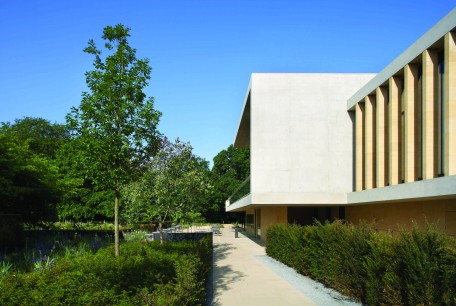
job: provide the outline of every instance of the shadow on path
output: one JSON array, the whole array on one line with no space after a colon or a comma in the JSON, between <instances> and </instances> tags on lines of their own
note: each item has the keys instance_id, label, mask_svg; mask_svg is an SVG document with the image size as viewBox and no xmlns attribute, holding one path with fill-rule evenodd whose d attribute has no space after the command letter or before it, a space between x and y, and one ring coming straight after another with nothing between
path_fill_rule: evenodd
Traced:
<instances>
[{"instance_id":1,"label":"shadow on path","mask_svg":"<svg viewBox=\"0 0 456 306\"><path fill-rule=\"evenodd\" d=\"M223 260L235 250L238 249L231 244L225 243L220 244L214 244L213 249L213 265L212 278L209 284L209 290L208 294L207 305L214 306L222 305L217 299L217 295L215 291L215 288L220 291L228 290L230 284L234 283L244 278L245 274L241 272L233 270L230 265L223 265Z\"/></svg>"},{"instance_id":2,"label":"shadow on path","mask_svg":"<svg viewBox=\"0 0 456 306\"><path fill-rule=\"evenodd\" d=\"M247 238L249 239L253 242L262 247L265 247L265 244L263 240L260 239L262 238L255 237L251 234L246 231L240 231L239 233L239 237L242 238Z\"/></svg>"}]
</instances>

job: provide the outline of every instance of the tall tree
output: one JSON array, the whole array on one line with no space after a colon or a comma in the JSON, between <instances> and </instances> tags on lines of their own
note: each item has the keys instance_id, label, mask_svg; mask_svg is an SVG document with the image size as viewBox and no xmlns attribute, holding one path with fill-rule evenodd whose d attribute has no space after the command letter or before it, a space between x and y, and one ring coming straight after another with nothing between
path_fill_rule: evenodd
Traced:
<instances>
[{"instance_id":1,"label":"tall tree","mask_svg":"<svg viewBox=\"0 0 456 306\"><path fill-rule=\"evenodd\" d=\"M203 212L207 206L207 197L210 190L208 162L194 155L190 144L181 142L178 138L174 143L164 139L161 149L151 160L142 178L138 181L131 184L124 189L126 200L124 211L125 216L132 221L155 221L159 223L160 239L163 243L163 222L170 220L177 222L194 213Z\"/></svg>"},{"instance_id":2,"label":"tall tree","mask_svg":"<svg viewBox=\"0 0 456 306\"><path fill-rule=\"evenodd\" d=\"M119 202L121 186L129 182L137 175L141 165L156 152L159 135L157 127L161 113L154 109L153 98L147 98L143 90L147 85L150 78L151 68L147 59L137 59L136 50L129 45L130 29L118 23L115 27L109 26L104 28L102 37L105 41L106 57L102 59L102 51L97 48L94 41L90 40L84 52L94 56L93 66L94 70L86 72L86 81L89 91L82 94L82 100L79 108L73 107L71 111L67 116L67 122L72 131L74 137L78 137L83 144L75 157L80 165L85 171L85 176L91 180L99 190L112 190L114 194L115 253L119 256Z\"/></svg>"},{"instance_id":3,"label":"tall tree","mask_svg":"<svg viewBox=\"0 0 456 306\"><path fill-rule=\"evenodd\" d=\"M211 198L212 207L207 212L206 219L213 222L230 221L238 216L232 213L228 214L225 211L225 202L250 174L250 150L246 148L235 148L231 144L227 149L219 152L213 159L213 166L211 170L211 181L213 185L213 190Z\"/></svg>"}]
</instances>

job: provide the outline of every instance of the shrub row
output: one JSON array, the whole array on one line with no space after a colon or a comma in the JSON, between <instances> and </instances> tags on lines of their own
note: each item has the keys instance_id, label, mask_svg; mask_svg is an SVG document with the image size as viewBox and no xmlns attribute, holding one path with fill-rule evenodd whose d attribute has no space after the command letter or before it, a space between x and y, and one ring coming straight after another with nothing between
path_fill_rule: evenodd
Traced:
<instances>
[{"instance_id":1,"label":"shrub row","mask_svg":"<svg viewBox=\"0 0 456 306\"><path fill-rule=\"evenodd\" d=\"M431 226L421 229L415 226L411 231L404 231L395 236L383 232L377 233L372 226L364 224L356 226L337 221L323 224L317 222L314 226L274 225L267 231L266 250L268 255L295 269L300 273L308 276L370 305L398 304L407 305L456 305L456 246L454 241Z\"/></svg>"},{"instance_id":2,"label":"shrub row","mask_svg":"<svg viewBox=\"0 0 456 306\"><path fill-rule=\"evenodd\" d=\"M0 305L203 305L206 297L206 284L211 267L212 249L211 241L206 239L198 242L183 242L161 245L154 242L147 243L133 242L121 244L121 255L115 258L113 246L100 249L96 254L87 254L83 256L63 259L50 269L28 273L10 273L0 276Z\"/></svg>"}]
</instances>

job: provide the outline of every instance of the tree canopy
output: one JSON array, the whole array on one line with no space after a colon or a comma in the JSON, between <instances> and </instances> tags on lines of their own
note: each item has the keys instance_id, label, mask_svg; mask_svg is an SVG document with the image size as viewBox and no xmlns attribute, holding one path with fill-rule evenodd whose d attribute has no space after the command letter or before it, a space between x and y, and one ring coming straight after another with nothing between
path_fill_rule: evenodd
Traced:
<instances>
[{"instance_id":1,"label":"tree canopy","mask_svg":"<svg viewBox=\"0 0 456 306\"><path fill-rule=\"evenodd\" d=\"M13 123L2 123L0 129L0 213L21 215L21 220L27 222L38 222L53 219L55 215L55 203L60 199L60 191L58 187L58 169L55 163L55 156L60 147L67 139L67 133L65 127L59 124L52 124L45 119L27 117L22 119L18 119Z\"/></svg>"},{"instance_id":2,"label":"tree canopy","mask_svg":"<svg viewBox=\"0 0 456 306\"><path fill-rule=\"evenodd\" d=\"M85 178L89 178L99 190L112 190L114 194L114 209L116 254L119 254L118 213L120 190L123 185L128 183L139 174L141 167L157 150L159 133L157 127L161 113L154 109L153 98L147 98L143 90L147 85L150 78L151 68L147 59L137 59L136 50L129 45L130 29L120 24L115 26L108 26L104 28L102 37L107 55L103 58L103 53L91 39L84 51L94 57L93 64L94 69L86 73L86 82L90 92L83 92L81 104L78 108L74 107L67 116L67 123L72 132L72 136L79 139L82 145L77 152L75 158L85 173Z\"/></svg>"},{"instance_id":3,"label":"tree canopy","mask_svg":"<svg viewBox=\"0 0 456 306\"><path fill-rule=\"evenodd\" d=\"M165 138L159 151L146 166L146 170L141 179L129 185L124 188L125 204L123 211L124 217L131 222L150 221L158 221L161 232L163 222L170 220L177 222L182 220L189 214L204 211L207 207L208 196L210 189L208 162L194 155L190 144L182 142L178 139L173 143Z\"/></svg>"},{"instance_id":4,"label":"tree canopy","mask_svg":"<svg viewBox=\"0 0 456 306\"><path fill-rule=\"evenodd\" d=\"M246 148L234 148L231 144L227 149L219 152L213 159L213 166L211 170L211 180L213 183L213 192L211 198L212 207L206 212L206 219L210 220L214 222L230 221L234 218L238 218L234 213L227 214L225 211L225 202L232 194L250 174L250 150Z\"/></svg>"},{"instance_id":5,"label":"tree canopy","mask_svg":"<svg viewBox=\"0 0 456 306\"><path fill-rule=\"evenodd\" d=\"M81 138L74 138L62 146L58 152L56 162L59 169L60 177L58 182L59 188L62 192L62 197L57 206L58 217L60 221L90 221L113 220L114 216L114 212L112 208L112 200L114 197L113 191L101 189L93 183L92 179L86 175L85 166L80 164L81 161L73 157L78 156L80 148L86 145Z\"/></svg>"}]
</instances>

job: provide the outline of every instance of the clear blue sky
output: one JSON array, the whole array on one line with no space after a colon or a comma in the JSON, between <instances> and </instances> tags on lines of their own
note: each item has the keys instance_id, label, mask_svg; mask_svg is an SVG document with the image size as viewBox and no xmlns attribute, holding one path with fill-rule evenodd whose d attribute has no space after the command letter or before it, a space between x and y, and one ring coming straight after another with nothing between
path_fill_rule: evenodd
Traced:
<instances>
[{"instance_id":1,"label":"clear blue sky","mask_svg":"<svg viewBox=\"0 0 456 306\"><path fill-rule=\"evenodd\" d=\"M0 122L12 121L25 116L42 117L53 122L63 123L71 107L79 105L81 93L86 90L84 72L91 69L92 57L82 52L89 39L94 38L100 47L102 29L106 26L121 23L131 28L131 45L138 49L138 58L149 58L153 69L151 82L145 93L155 98L155 107L163 113L159 128L162 133L173 139L177 137L192 144L196 153L210 161L220 151L228 147L233 141L251 72L379 72L412 43L455 7L455 1L443 0L326 1L322 0L193 0L103 1L16 1L0 0L0 26L2 30L0 46Z\"/></svg>"}]
</instances>

